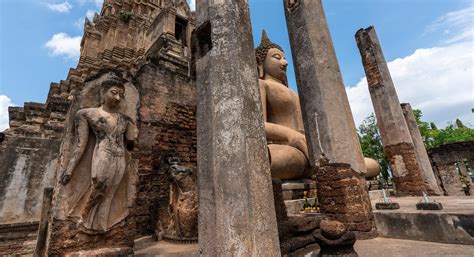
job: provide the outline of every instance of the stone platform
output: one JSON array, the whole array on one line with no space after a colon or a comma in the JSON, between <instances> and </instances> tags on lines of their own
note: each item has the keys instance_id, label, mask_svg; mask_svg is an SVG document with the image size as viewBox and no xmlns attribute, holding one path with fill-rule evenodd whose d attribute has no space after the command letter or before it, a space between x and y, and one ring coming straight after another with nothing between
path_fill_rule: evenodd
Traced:
<instances>
[{"instance_id":1,"label":"stone platform","mask_svg":"<svg viewBox=\"0 0 474 257\"><path fill-rule=\"evenodd\" d=\"M391 238L405 239L436 242L454 244L474 245L474 197L452 196L454 197L430 197L430 200L438 202L443 205L443 210L416 210L416 204L421 201L422 197L392 197L390 201L399 203L401 209L395 210L376 210L375 205L378 201L372 200L372 203L379 236ZM474 246L472 246L473 251L474 253Z\"/></svg>"},{"instance_id":2,"label":"stone platform","mask_svg":"<svg viewBox=\"0 0 474 257\"><path fill-rule=\"evenodd\" d=\"M439 257L443 256L450 257L471 257L474 250L474 246L468 245L464 245L448 244L397 239L377 237L379 238L367 240L358 240L355 245L355 249L360 257L390 256L391 257ZM198 244L177 244L164 241L150 243L150 244L139 249L135 249L135 256L140 257L150 256L163 257L189 257L198 256ZM317 245L314 252L309 254L294 256L316 257L319 251Z\"/></svg>"},{"instance_id":3,"label":"stone platform","mask_svg":"<svg viewBox=\"0 0 474 257\"><path fill-rule=\"evenodd\" d=\"M314 197L313 192L315 188L316 190L316 182L313 180L307 179L303 179L305 180L291 181L286 181L282 183L282 188L283 198L285 201L288 200L303 199L304 197L304 191L308 191L308 197Z\"/></svg>"},{"instance_id":4,"label":"stone platform","mask_svg":"<svg viewBox=\"0 0 474 257\"><path fill-rule=\"evenodd\" d=\"M18 254L23 255L31 253L34 251L36 244L36 240L39 221L35 221L31 222L8 224L0 224L0 256L8 256L11 254Z\"/></svg>"}]
</instances>

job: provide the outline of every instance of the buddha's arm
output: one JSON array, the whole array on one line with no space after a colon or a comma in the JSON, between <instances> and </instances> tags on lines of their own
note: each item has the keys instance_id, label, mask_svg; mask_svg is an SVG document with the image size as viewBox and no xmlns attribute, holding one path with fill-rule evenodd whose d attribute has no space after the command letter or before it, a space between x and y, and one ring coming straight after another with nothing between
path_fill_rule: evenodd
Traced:
<instances>
[{"instance_id":1,"label":"buddha's arm","mask_svg":"<svg viewBox=\"0 0 474 257\"><path fill-rule=\"evenodd\" d=\"M138 135L138 130L134 122L132 121L130 121L127 126L126 130L125 135L126 146L127 150L132 151L134 147L135 140L137 139Z\"/></svg>"},{"instance_id":2,"label":"buddha's arm","mask_svg":"<svg viewBox=\"0 0 474 257\"><path fill-rule=\"evenodd\" d=\"M75 169L85 151L89 135L89 127L85 112L79 111L76 116L75 119L76 144L70 160L66 170L63 173L61 177L61 183L66 184L68 183L72 175L73 170Z\"/></svg>"}]
</instances>

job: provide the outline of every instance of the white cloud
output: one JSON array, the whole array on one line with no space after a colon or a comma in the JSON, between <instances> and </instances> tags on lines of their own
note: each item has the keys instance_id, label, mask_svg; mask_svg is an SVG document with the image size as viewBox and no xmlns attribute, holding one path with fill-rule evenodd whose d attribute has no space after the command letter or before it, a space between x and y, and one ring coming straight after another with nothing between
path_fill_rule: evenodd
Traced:
<instances>
[{"instance_id":1,"label":"white cloud","mask_svg":"<svg viewBox=\"0 0 474 257\"><path fill-rule=\"evenodd\" d=\"M423 111L423 120L433 122L442 127L458 118L474 126L474 115L471 111L474 106L474 49L473 44L474 40L474 3L466 8L448 13L438 18L427 28L425 33L439 33L446 37L442 46L425 49L418 49L411 55L388 62L389 69L401 103L408 102L415 108ZM373 108L368 89L366 78L364 76L356 86L346 88L356 124L359 125L363 119L373 112Z\"/></svg>"},{"instance_id":2,"label":"white cloud","mask_svg":"<svg viewBox=\"0 0 474 257\"><path fill-rule=\"evenodd\" d=\"M474 106L474 51L471 42L465 42L443 47L416 50L412 55L389 62L388 66L401 103L408 102L415 108L423 111L423 120L436 122L440 126L445 126L447 122L460 118L467 122L474 124L471 110ZM373 110L366 79L365 77L354 87L346 88L356 124L359 125Z\"/></svg>"},{"instance_id":3,"label":"white cloud","mask_svg":"<svg viewBox=\"0 0 474 257\"><path fill-rule=\"evenodd\" d=\"M13 106L13 103L12 103L10 98L4 95L0 95L0 132L5 130L5 129L9 127L9 121L8 106Z\"/></svg>"},{"instance_id":4,"label":"white cloud","mask_svg":"<svg viewBox=\"0 0 474 257\"><path fill-rule=\"evenodd\" d=\"M74 24L75 27L81 30L84 28L85 19L83 18L79 18ZM87 10L85 17L86 17L92 22L96 12L95 10Z\"/></svg>"},{"instance_id":5,"label":"white cloud","mask_svg":"<svg viewBox=\"0 0 474 257\"><path fill-rule=\"evenodd\" d=\"M99 8L101 8L103 4L104 0L76 0L80 5L84 5L86 3L93 3Z\"/></svg>"},{"instance_id":6,"label":"white cloud","mask_svg":"<svg viewBox=\"0 0 474 257\"><path fill-rule=\"evenodd\" d=\"M68 13L73 7L69 2L65 1L65 2L58 4L47 4L47 7L52 11L63 13Z\"/></svg>"},{"instance_id":7,"label":"white cloud","mask_svg":"<svg viewBox=\"0 0 474 257\"><path fill-rule=\"evenodd\" d=\"M187 0L191 10L194 11L195 11L196 7L196 0Z\"/></svg>"},{"instance_id":8,"label":"white cloud","mask_svg":"<svg viewBox=\"0 0 474 257\"><path fill-rule=\"evenodd\" d=\"M87 18L91 21L92 21L96 12L95 10L87 10L86 15Z\"/></svg>"},{"instance_id":9,"label":"white cloud","mask_svg":"<svg viewBox=\"0 0 474 257\"><path fill-rule=\"evenodd\" d=\"M450 44L462 41L468 41L466 40L474 41L474 4L470 4L468 7L455 11L450 12L438 18L425 30L424 35L437 32L442 31L444 39L443 43Z\"/></svg>"},{"instance_id":10,"label":"white cloud","mask_svg":"<svg viewBox=\"0 0 474 257\"><path fill-rule=\"evenodd\" d=\"M76 60L79 58L80 52L80 48L81 36L71 37L65 33L58 33L53 36L45 45L50 51L53 56L64 56Z\"/></svg>"}]
</instances>

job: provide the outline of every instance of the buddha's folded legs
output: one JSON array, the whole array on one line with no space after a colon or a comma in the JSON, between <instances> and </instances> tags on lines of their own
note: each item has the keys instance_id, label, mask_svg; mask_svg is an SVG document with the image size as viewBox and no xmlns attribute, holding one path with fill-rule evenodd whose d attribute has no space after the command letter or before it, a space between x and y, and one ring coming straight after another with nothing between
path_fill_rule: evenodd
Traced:
<instances>
[{"instance_id":1,"label":"buddha's folded legs","mask_svg":"<svg viewBox=\"0 0 474 257\"><path fill-rule=\"evenodd\" d=\"M308 169L308 162L304 154L299 150L293 147L286 145L273 144L269 144L268 148L270 156L271 168L271 173L273 178L278 178L284 180L296 179L305 178Z\"/></svg>"}]
</instances>

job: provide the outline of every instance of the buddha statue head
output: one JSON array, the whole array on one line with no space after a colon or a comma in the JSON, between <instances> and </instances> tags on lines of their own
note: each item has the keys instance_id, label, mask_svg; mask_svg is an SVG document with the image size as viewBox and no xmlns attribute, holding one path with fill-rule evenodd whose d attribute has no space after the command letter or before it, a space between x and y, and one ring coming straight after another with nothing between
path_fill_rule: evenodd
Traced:
<instances>
[{"instance_id":1,"label":"buddha statue head","mask_svg":"<svg viewBox=\"0 0 474 257\"><path fill-rule=\"evenodd\" d=\"M119 107L120 103L124 97L125 89L123 82L120 79L116 78L111 78L102 82L100 92L101 100L101 104L106 106L112 109L115 109Z\"/></svg>"},{"instance_id":2,"label":"buddha statue head","mask_svg":"<svg viewBox=\"0 0 474 257\"><path fill-rule=\"evenodd\" d=\"M286 70L288 65L285 55L282 48L278 45L270 41L265 31L263 29L262 35L262 39L260 45L256 49L256 58L258 70L259 78L262 79L273 79L278 81L287 86Z\"/></svg>"}]
</instances>

